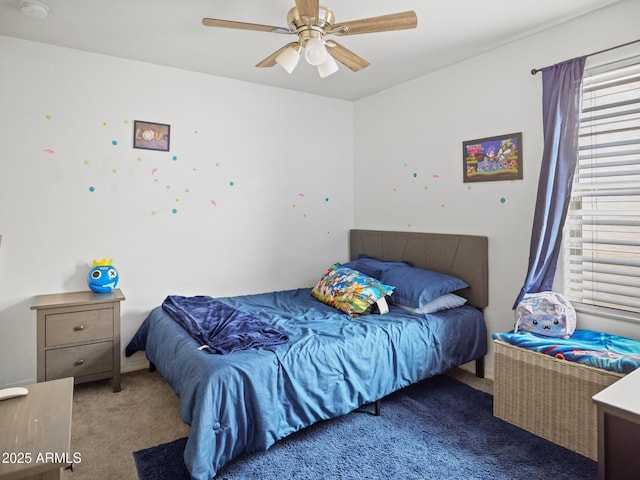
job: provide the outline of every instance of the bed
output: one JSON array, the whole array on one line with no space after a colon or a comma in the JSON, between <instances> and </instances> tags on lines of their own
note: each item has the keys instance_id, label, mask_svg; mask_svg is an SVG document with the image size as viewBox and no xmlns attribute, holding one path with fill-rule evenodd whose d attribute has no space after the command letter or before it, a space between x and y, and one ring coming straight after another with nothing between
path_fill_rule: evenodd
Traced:
<instances>
[{"instance_id":1,"label":"bed","mask_svg":"<svg viewBox=\"0 0 640 480\"><path fill-rule=\"evenodd\" d=\"M250 316L286 336L284 342L213 355L160 306L151 311L127 347L126 356L145 349L147 358L179 396L181 418L191 427L184 454L185 463L193 479L206 480L213 478L222 466L242 454L267 449L277 441L316 422L341 416L367 404L374 403L396 390L472 361L476 361L476 374L482 376L488 338L482 310L488 305L487 238L482 236L363 230L351 230L349 246L350 259L373 258L383 262L407 262L414 269L438 272L463 280L467 286L454 292L467 300L464 305L432 313L417 313L405 307L388 304L389 313L351 316L315 298L307 288L213 299L216 304Z\"/></svg>"}]
</instances>

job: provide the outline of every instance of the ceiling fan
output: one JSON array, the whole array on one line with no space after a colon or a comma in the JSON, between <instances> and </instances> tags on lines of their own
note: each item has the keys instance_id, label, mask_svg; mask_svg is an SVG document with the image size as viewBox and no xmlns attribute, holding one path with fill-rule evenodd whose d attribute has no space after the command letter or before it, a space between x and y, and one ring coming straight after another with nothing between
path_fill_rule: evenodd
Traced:
<instances>
[{"instance_id":1,"label":"ceiling fan","mask_svg":"<svg viewBox=\"0 0 640 480\"><path fill-rule=\"evenodd\" d=\"M319 0L295 0L295 6L289 10L287 17L288 27L281 27L203 17L202 22L205 26L298 35L298 40L287 44L258 63L256 67L272 67L279 63L289 74L293 72L303 51L308 63L317 67L319 75L323 78L334 73L339 69L335 59L355 72L368 67L369 62L333 40L324 39L328 35L341 36L416 28L417 24L417 17L414 11L403 12L345 22L336 23L334 13L329 9L319 5Z\"/></svg>"}]
</instances>

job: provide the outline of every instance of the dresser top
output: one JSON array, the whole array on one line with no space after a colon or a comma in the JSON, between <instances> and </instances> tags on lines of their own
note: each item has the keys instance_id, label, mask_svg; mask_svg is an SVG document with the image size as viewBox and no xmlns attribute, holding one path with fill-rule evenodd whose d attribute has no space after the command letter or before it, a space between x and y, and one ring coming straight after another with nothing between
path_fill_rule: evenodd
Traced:
<instances>
[{"instance_id":1,"label":"dresser top","mask_svg":"<svg viewBox=\"0 0 640 480\"><path fill-rule=\"evenodd\" d=\"M637 369L632 372L595 395L592 398L595 403L605 405L609 407L628 412L635 415L640 415L640 395L637 394L640 392L640 369Z\"/></svg>"},{"instance_id":2,"label":"dresser top","mask_svg":"<svg viewBox=\"0 0 640 480\"><path fill-rule=\"evenodd\" d=\"M39 295L34 298L34 303L31 307L32 310L42 309L56 307L65 307L90 304L109 303L122 301L126 299L119 288L107 293L98 293L91 291L72 292L55 294Z\"/></svg>"}]
</instances>

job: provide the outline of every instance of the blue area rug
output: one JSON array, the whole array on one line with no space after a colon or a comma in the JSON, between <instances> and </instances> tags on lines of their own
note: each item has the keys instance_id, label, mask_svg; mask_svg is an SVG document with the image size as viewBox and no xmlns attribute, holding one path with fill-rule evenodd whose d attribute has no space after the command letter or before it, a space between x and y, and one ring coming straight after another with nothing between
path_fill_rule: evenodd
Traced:
<instances>
[{"instance_id":1,"label":"blue area rug","mask_svg":"<svg viewBox=\"0 0 640 480\"><path fill-rule=\"evenodd\" d=\"M491 396L467 386L446 376L441 376L418 383L382 400L382 414L380 418L360 410L339 418L314 425L278 442L267 451L239 457L219 471L216 480L363 479L410 479L512 480L523 479L588 480L597 478L597 463L589 459L520 429L493 416ZM181 457L186 439L179 440L136 452L134 456L140 480L189 480L189 475Z\"/></svg>"}]
</instances>

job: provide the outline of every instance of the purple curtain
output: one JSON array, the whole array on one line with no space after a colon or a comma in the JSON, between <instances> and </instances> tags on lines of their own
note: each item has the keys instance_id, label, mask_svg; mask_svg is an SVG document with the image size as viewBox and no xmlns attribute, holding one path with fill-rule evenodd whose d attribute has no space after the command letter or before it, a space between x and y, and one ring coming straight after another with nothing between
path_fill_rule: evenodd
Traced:
<instances>
[{"instance_id":1,"label":"purple curtain","mask_svg":"<svg viewBox=\"0 0 640 480\"><path fill-rule=\"evenodd\" d=\"M525 294L551 290L556 270L562 235L562 230L568 208L577 158L579 117L581 102L582 80L586 56L574 59L542 69L543 93L543 113L544 147L531 238L528 271L525 282L513 306L514 309Z\"/></svg>"}]
</instances>

